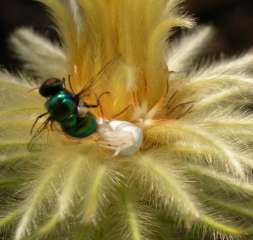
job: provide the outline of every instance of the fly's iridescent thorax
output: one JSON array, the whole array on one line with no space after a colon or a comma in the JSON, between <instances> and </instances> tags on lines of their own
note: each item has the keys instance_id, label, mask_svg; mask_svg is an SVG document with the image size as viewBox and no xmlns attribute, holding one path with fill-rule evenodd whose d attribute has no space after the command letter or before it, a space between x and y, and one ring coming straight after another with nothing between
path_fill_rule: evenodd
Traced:
<instances>
[{"instance_id":1,"label":"fly's iridescent thorax","mask_svg":"<svg viewBox=\"0 0 253 240\"><path fill-rule=\"evenodd\" d=\"M56 78L51 78L47 80L40 86L39 91L40 95L47 98L45 106L50 117L49 116L50 121L55 121L59 123L63 131L67 134L73 137L79 138L83 138L88 136L96 132L98 127L96 119L89 111L85 116L80 116L78 108L80 108L79 104L79 100L77 96L67 91L64 85L64 81Z\"/></svg>"},{"instance_id":2,"label":"fly's iridescent thorax","mask_svg":"<svg viewBox=\"0 0 253 240\"><path fill-rule=\"evenodd\" d=\"M53 120L54 120L65 126L70 127L71 127L75 126L77 119L78 115L78 111L76 102L72 95L66 91L62 90L52 96L46 101L45 106Z\"/></svg>"}]
</instances>

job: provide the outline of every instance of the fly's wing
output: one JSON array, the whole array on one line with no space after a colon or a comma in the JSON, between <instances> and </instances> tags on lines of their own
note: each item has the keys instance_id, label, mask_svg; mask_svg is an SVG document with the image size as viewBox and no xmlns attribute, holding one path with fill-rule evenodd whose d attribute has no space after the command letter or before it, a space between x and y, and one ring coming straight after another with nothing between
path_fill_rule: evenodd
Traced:
<instances>
[{"instance_id":1,"label":"fly's wing","mask_svg":"<svg viewBox=\"0 0 253 240\"><path fill-rule=\"evenodd\" d=\"M119 57L115 58L106 63L96 75L95 73L95 77L94 75L89 82L90 83L86 86L84 86L82 90L78 92L75 96L76 99L78 99L82 96L85 96L90 89L95 86L99 79L100 79L100 75L101 77L111 65L112 66L119 58L117 58Z\"/></svg>"}]
</instances>

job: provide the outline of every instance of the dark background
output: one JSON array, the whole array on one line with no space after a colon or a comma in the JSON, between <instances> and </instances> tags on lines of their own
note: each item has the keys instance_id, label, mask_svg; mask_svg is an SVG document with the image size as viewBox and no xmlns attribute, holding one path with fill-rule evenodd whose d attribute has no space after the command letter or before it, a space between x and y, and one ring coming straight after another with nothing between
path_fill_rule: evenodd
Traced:
<instances>
[{"instance_id":1,"label":"dark background","mask_svg":"<svg viewBox=\"0 0 253 240\"><path fill-rule=\"evenodd\" d=\"M186 6L187 12L193 15L197 19L200 24L212 24L217 30L214 40L207 46L206 51L207 52L212 55L218 55L222 53L229 55L234 55L253 46L253 0L186 0ZM50 38L55 38L56 36L51 26L50 21L45 13L44 8L38 3L31 0L1 0L0 11L0 66L4 66L11 70L15 69L20 66L19 62L15 59L11 53L11 49L8 48L7 39L11 32L16 28L22 26L31 26L37 30L45 34Z\"/></svg>"}]
</instances>

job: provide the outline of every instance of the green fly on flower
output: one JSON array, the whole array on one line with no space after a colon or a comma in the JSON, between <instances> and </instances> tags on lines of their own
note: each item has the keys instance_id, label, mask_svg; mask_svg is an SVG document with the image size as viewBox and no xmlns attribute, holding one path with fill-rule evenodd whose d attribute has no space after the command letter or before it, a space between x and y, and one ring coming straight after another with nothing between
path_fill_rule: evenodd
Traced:
<instances>
[{"instance_id":1,"label":"green fly on flower","mask_svg":"<svg viewBox=\"0 0 253 240\"><path fill-rule=\"evenodd\" d=\"M94 116L87 111L83 116L80 114L83 108L99 107L99 98L97 99L98 103L95 105L84 104L86 105L81 107L79 100L79 94L74 95L65 89L64 81L56 78L52 78L45 81L39 88L39 92L43 97L48 98L45 104L47 112L42 114L37 117L32 127L31 132L32 133L35 126L39 119L47 115L49 115L40 128L36 132L32 139L37 137L47 126L50 122L51 125L56 120L61 126L63 131L71 136L79 138L86 137L94 133L97 129L97 125Z\"/></svg>"},{"instance_id":2,"label":"green fly on flower","mask_svg":"<svg viewBox=\"0 0 253 240\"><path fill-rule=\"evenodd\" d=\"M250 51L236 58L220 60L212 63L198 64L198 58L213 34L212 27L199 27L182 36L181 40L170 40L175 28L192 28L196 23L182 11L181 0L43 0L44 4L52 17L61 40L61 44L53 43L30 29L18 29L10 39L20 59L24 60L24 70L17 76L0 71L0 227L3 239L26 240L56 240L60 239L83 240L163 240L176 239L189 240L252 239L253 206L252 149L253 115L249 108L253 101L253 84L252 77L253 55ZM32 142L35 146L42 144L41 151L26 151L31 138L30 131L32 127L34 136L38 135L45 127L49 130L48 145L37 139ZM26 94L30 88L40 89L32 94ZM59 131L50 129L50 123Z\"/></svg>"},{"instance_id":3,"label":"green fly on flower","mask_svg":"<svg viewBox=\"0 0 253 240\"><path fill-rule=\"evenodd\" d=\"M72 137L77 138L85 138L98 132L100 140L98 142L105 148L111 149L115 151L114 155L118 155L120 153L127 155L132 154L139 149L142 141L142 130L133 124L123 121L107 120L100 118L98 122L95 117L87 110L90 108L95 108L100 107L100 100L102 96L110 92L105 92L96 97L96 104L90 104L80 101L81 96L89 91L89 87L82 89L79 93L75 94L68 91L65 86L65 81L55 78L51 78L47 80L40 86L39 91L40 95L47 98L45 105L47 112L42 114L37 117L31 129L31 133L33 134L33 130L39 119L48 115L49 115L33 136L30 143L31 144L34 138L38 137L48 126L48 124L52 125L54 121L59 123L63 132Z\"/></svg>"}]
</instances>

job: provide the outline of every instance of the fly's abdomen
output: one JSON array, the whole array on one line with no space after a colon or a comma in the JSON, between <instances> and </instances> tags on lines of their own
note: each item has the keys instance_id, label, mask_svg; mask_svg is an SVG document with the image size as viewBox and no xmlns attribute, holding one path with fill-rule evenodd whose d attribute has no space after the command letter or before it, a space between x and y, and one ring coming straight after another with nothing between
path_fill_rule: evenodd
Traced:
<instances>
[{"instance_id":1,"label":"fly's abdomen","mask_svg":"<svg viewBox=\"0 0 253 240\"><path fill-rule=\"evenodd\" d=\"M97 131L97 123L95 118L92 114L88 112L86 116L81 118L77 118L77 120L76 124L72 127L70 127L70 128L63 125L62 126L64 132L73 137L80 138L86 137L90 135L91 135Z\"/></svg>"}]
</instances>

